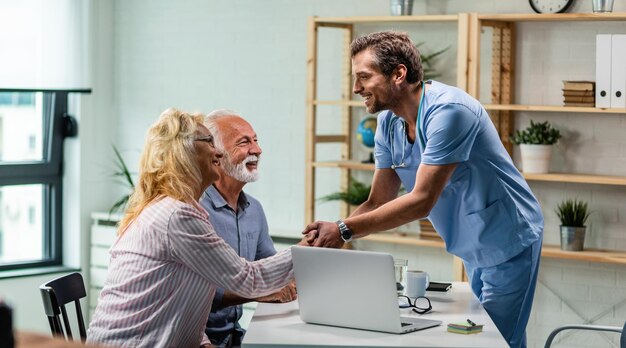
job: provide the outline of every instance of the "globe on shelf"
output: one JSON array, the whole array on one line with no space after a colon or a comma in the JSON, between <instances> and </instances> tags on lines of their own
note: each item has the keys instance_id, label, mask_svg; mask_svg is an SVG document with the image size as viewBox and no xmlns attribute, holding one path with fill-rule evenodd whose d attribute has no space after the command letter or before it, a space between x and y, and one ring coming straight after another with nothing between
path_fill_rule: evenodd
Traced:
<instances>
[{"instance_id":1,"label":"globe on shelf","mask_svg":"<svg viewBox=\"0 0 626 348\"><path fill-rule=\"evenodd\" d=\"M373 148L375 143L374 138L377 125L377 118L373 116L367 116L360 121L357 128L357 133L356 135L358 142L367 148ZM369 159L362 161L364 163L374 163L373 153L370 152Z\"/></svg>"}]
</instances>

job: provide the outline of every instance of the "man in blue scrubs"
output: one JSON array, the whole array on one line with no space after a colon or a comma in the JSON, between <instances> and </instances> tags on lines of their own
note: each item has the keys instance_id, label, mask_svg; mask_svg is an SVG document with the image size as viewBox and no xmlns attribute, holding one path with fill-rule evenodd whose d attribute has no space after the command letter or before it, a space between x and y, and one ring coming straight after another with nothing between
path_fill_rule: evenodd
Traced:
<instances>
[{"instance_id":1,"label":"man in blue scrubs","mask_svg":"<svg viewBox=\"0 0 626 348\"><path fill-rule=\"evenodd\" d=\"M334 223L317 221L307 226L303 233L307 235L309 243L314 246L339 247L351 239L397 227L417 219L428 218L445 242L447 250L463 260L473 290L511 347L526 347L525 330L530 313L536 284L543 233L543 218L539 204L503 146L497 132L486 111L478 101L460 89L434 81L423 81L423 73L418 50L406 34L394 32L380 32L357 38L351 43L352 69L354 80L353 92L361 96L369 113L379 113L375 142L375 169L370 196L349 218ZM396 197L401 184L408 194Z\"/></svg>"},{"instance_id":2,"label":"man in blue scrubs","mask_svg":"<svg viewBox=\"0 0 626 348\"><path fill-rule=\"evenodd\" d=\"M242 191L245 185L258 179L258 163L262 151L257 141L257 136L252 126L235 112L228 110L217 110L206 116L205 125L214 137L215 146L224 154L221 164L221 174L219 179L205 191L199 203L209 212L209 219L217 234L225 240L240 256L252 261L272 256L277 252L269 235L267 221L261 204L254 198ZM238 323L243 311L242 304L250 301L267 302L289 302L296 298L295 286L291 285L274 294L255 299L246 299L217 288L205 332L215 347L239 347L245 331Z\"/></svg>"}]
</instances>

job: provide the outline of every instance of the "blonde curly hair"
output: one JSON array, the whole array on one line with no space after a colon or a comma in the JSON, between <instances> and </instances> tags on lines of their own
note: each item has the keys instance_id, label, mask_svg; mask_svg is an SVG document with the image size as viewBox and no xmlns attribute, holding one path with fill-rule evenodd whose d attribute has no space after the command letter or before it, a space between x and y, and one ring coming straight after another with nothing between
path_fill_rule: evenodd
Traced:
<instances>
[{"instance_id":1,"label":"blonde curly hair","mask_svg":"<svg viewBox=\"0 0 626 348\"><path fill-rule=\"evenodd\" d=\"M185 202L194 202L196 193L201 189L202 181L201 171L195 159L196 150L194 144L195 133L200 125L201 127L204 119L203 114L190 114L171 108L163 112L156 123L151 126L147 133L144 149L140 158L139 171L139 179L134 191L130 198L126 212L118 227L118 235L122 235L126 229L143 210L147 206L156 199L166 196Z\"/></svg>"}]
</instances>

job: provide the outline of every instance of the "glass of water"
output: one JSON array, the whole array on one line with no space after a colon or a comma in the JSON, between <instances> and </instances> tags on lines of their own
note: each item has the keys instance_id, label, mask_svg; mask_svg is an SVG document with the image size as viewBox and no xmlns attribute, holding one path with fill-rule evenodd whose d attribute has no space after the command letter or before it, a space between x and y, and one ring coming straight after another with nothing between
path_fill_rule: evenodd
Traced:
<instances>
[{"instance_id":1,"label":"glass of water","mask_svg":"<svg viewBox=\"0 0 626 348\"><path fill-rule=\"evenodd\" d=\"M398 295L403 295L405 294L408 263L408 260L404 259L394 258L395 277L396 281L396 287Z\"/></svg>"}]
</instances>

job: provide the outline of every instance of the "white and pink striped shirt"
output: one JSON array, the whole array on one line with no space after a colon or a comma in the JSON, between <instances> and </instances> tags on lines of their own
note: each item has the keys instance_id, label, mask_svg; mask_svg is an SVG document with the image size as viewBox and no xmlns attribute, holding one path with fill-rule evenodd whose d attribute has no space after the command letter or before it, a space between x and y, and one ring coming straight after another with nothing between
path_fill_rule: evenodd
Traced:
<instances>
[{"instance_id":1,"label":"white and pink striped shirt","mask_svg":"<svg viewBox=\"0 0 626 348\"><path fill-rule=\"evenodd\" d=\"M167 196L148 206L116 241L110 251L111 257L107 278L87 334L89 343L96 343L127 347L198 347L205 342L204 329L209 313L216 286L229 290L247 298L253 298L270 294L286 285L293 277L291 251L287 249L269 258L253 262L240 258L235 251L217 235L209 222L207 212L200 207L181 202Z\"/></svg>"}]
</instances>

